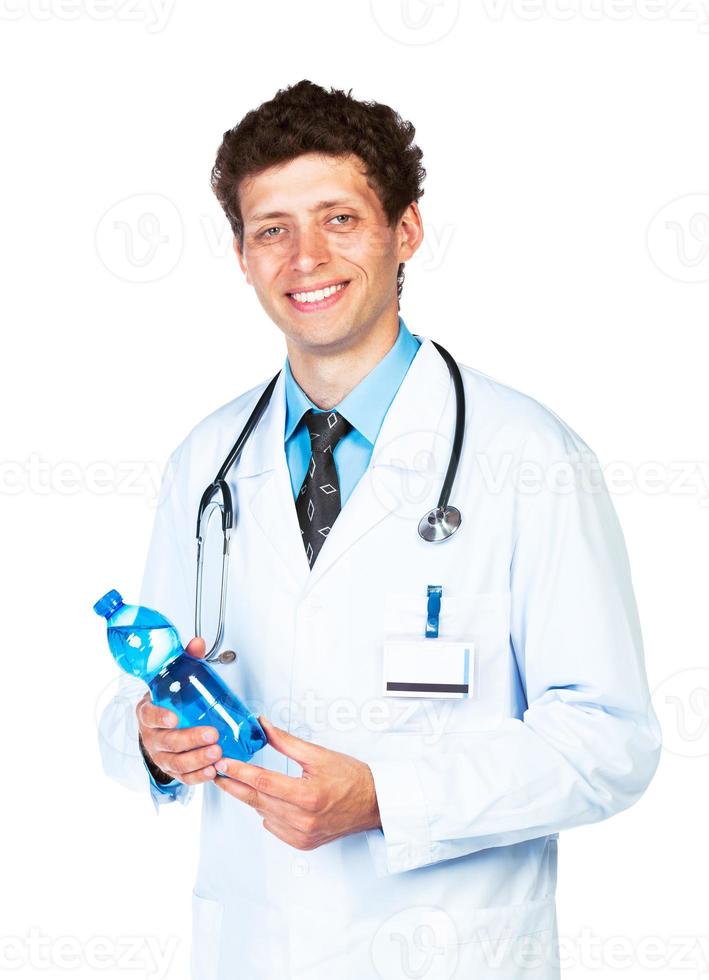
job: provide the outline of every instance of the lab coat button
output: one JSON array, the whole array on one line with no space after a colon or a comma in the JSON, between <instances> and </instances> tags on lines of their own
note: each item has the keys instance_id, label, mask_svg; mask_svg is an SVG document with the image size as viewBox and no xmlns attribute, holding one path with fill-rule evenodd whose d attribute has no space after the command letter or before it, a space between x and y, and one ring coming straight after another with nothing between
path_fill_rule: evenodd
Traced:
<instances>
[{"instance_id":1,"label":"lab coat button","mask_svg":"<svg viewBox=\"0 0 709 980\"><path fill-rule=\"evenodd\" d=\"M291 873L295 878L304 877L309 871L309 864L304 858L296 858L291 863Z\"/></svg>"}]
</instances>

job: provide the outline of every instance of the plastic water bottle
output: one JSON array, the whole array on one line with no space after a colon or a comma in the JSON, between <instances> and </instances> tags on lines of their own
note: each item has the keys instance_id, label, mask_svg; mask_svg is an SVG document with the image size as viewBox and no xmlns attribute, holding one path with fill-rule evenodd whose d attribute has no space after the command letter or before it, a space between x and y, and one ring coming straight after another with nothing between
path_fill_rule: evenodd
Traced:
<instances>
[{"instance_id":1,"label":"plastic water bottle","mask_svg":"<svg viewBox=\"0 0 709 980\"><path fill-rule=\"evenodd\" d=\"M117 590L111 590L94 604L94 611L107 619L109 647L116 662L126 673L142 679L149 687L154 704L174 711L178 718L178 727L213 726L219 732L219 742L224 756L247 762L268 741L257 719L224 683L208 663L185 652L175 626L157 611L144 607L125 604Z\"/></svg>"}]
</instances>

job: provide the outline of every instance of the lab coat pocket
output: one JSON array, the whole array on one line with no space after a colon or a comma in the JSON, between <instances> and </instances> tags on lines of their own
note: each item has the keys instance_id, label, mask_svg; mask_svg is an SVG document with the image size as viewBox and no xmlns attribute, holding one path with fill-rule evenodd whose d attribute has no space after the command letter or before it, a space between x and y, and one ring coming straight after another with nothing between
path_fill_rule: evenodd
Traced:
<instances>
[{"instance_id":1,"label":"lab coat pocket","mask_svg":"<svg viewBox=\"0 0 709 980\"><path fill-rule=\"evenodd\" d=\"M413 900L389 917L375 922L370 948L377 978L419 977L428 980L559 980L558 940L554 897L550 896L517 905L474 907L460 890L448 887L437 904L419 904Z\"/></svg>"},{"instance_id":2,"label":"lab coat pocket","mask_svg":"<svg viewBox=\"0 0 709 980\"><path fill-rule=\"evenodd\" d=\"M460 919L458 927L458 962L454 977L504 978L508 980L556 980L559 976L558 937L555 897L550 896L523 904L468 910Z\"/></svg>"},{"instance_id":3,"label":"lab coat pocket","mask_svg":"<svg viewBox=\"0 0 709 980\"><path fill-rule=\"evenodd\" d=\"M192 980L218 980L221 930L223 911L223 907L220 902L206 898L193 891L192 896L192 933L191 972Z\"/></svg>"},{"instance_id":4,"label":"lab coat pocket","mask_svg":"<svg viewBox=\"0 0 709 980\"><path fill-rule=\"evenodd\" d=\"M389 704L384 716L387 720L384 730L393 733L412 733L435 739L447 733L485 731L495 729L509 716L511 708L510 693L509 592L503 591L460 595L447 595L444 589L439 620L439 640L470 644L472 662L469 696L458 700L423 697L384 698ZM426 596L392 592L385 600L385 639L423 637L425 633L426 611ZM430 640L432 645L439 641Z\"/></svg>"}]
</instances>

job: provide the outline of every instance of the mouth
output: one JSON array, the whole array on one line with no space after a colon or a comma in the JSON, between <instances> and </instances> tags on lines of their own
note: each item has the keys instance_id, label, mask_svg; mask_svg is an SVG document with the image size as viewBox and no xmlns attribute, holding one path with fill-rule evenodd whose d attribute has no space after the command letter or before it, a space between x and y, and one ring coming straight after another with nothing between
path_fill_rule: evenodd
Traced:
<instances>
[{"instance_id":1,"label":"mouth","mask_svg":"<svg viewBox=\"0 0 709 980\"><path fill-rule=\"evenodd\" d=\"M290 292L286 294L292 306L298 311L309 313L328 309L336 304L341 298L349 284L350 280L340 280L325 284L317 289Z\"/></svg>"}]
</instances>

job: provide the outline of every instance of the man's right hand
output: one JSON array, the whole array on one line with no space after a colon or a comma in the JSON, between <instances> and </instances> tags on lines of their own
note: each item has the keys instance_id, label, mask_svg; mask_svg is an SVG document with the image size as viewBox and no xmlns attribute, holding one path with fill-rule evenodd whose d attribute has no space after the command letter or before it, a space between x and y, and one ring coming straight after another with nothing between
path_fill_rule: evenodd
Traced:
<instances>
[{"instance_id":1,"label":"man's right hand","mask_svg":"<svg viewBox=\"0 0 709 980\"><path fill-rule=\"evenodd\" d=\"M136 707L140 739L146 753L158 772L152 772L158 782L165 782L169 779L176 779L188 785L194 785L213 780L217 774L213 764L221 758L221 748L216 744L219 734L216 728L208 726L175 729L178 720L176 713L152 704L151 692L147 692ZM200 637L194 637L185 649L191 656L203 658L206 651L205 640ZM159 778L161 772L165 778Z\"/></svg>"}]
</instances>

